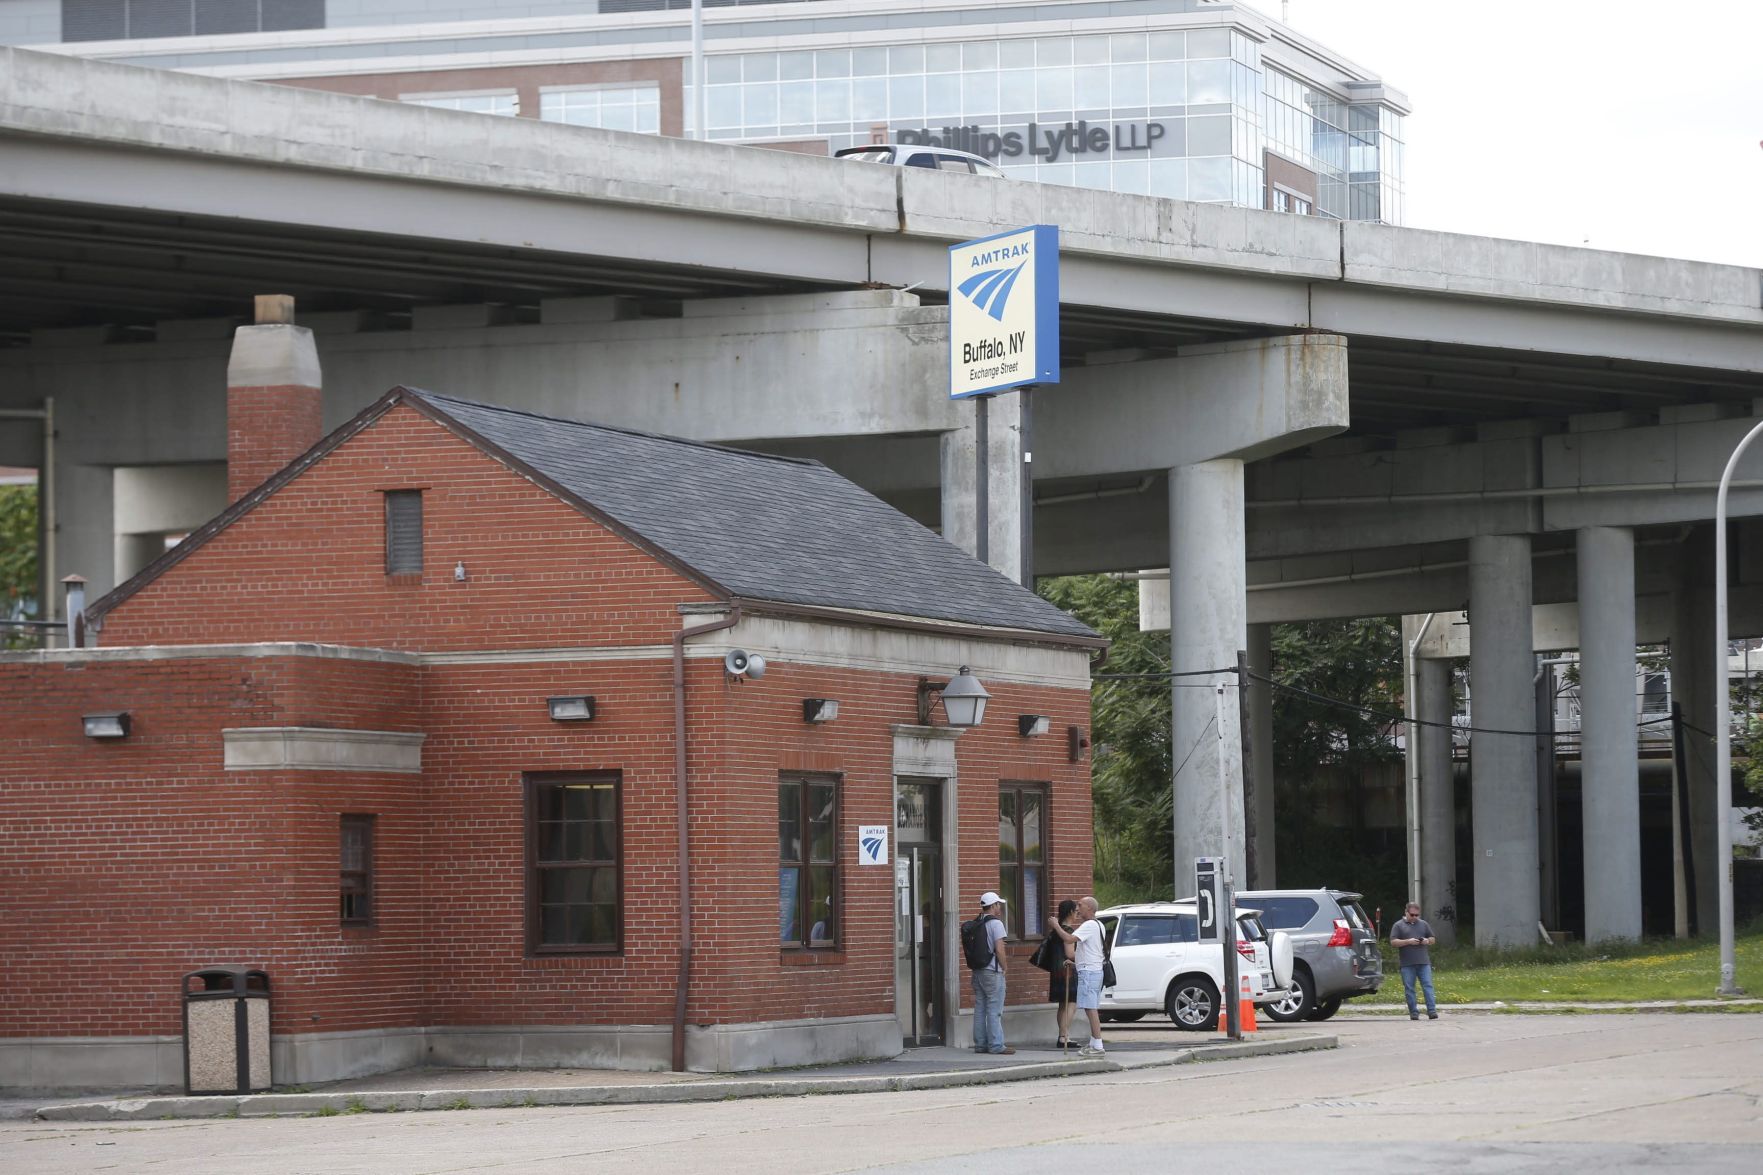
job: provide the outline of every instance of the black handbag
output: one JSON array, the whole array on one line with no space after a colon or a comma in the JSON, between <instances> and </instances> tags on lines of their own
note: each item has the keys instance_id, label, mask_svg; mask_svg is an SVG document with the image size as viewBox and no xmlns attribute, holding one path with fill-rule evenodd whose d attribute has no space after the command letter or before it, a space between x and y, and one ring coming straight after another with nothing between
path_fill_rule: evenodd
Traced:
<instances>
[{"instance_id":1,"label":"black handbag","mask_svg":"<svg viewBox=\"0 0 1763 1175\"><path fill-rule=\"evenodd\" d=\"M1029 961L1031 965L1050 973L1058 971L1066 960L1063 943L1054 932L1050 930L1031 955Z\"/></svg>"},{"instance_id":2,"label":"black handbag","mask_svg":"<svg viewBox=\"0 0 1763 1175\"><path fill-rule=\"evenodd\" d=\"M1111 960L1111 947L1104 931L1103 943L1104 951L1104 960L1102 972L1102 981L1104 989L1117 985L1117 976Z\"/></svg>"}]
</instances>

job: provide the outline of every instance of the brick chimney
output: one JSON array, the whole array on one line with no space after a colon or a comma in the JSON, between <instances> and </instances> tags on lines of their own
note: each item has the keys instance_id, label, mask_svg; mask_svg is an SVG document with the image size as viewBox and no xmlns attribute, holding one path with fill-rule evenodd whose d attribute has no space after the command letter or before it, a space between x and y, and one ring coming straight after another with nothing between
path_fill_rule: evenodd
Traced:
<instances>
[{"instance_id":1,"label":"brick chimney","mask_svg":"<svg viewBox=\"0 0 1763 1175\"><path fill-rule=\"evenodd\" d=\"M255 324L237 328L228 365L227 420L228 501L236 501L316 443L323 436L321 374L311 330L294 325L294 299L286 295L256 296Z\"/></svg>"}]
</instances>

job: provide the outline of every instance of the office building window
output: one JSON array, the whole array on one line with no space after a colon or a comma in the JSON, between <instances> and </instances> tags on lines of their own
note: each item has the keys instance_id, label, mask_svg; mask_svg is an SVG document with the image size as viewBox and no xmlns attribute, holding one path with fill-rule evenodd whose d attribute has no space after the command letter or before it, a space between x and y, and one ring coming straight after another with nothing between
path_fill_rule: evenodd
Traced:
<instances>
[{"instance_id":1,"label":"office building window","mask_svg":"<svg viewBox=\"0 0 1763 1175\"><path fill-rule=\"evenodd\" d=\"M648 134L659 134L660 91L658 84L640 84L543 90L540 96L541 120Z\"/></svg>"},{"instance_id":2,"label":"office building window","mask_svg":"<svg viewBox=\"0 0 1763 1175\"><path fill-rule=\"evenodd\" d=\"M345 925L366 925L373 920L373 857L375 816L367 814L344 814L340 818L340 922Z\"/></svg>"},{"instance_id":3,"label":"office building window","mask_svg":"<svg viewBox=\"0 0 1763 1175\"><path fill-rule=\"evenodd\" d=\"M319 28L325 27L325 0L61 0L62 42L214 35Z\"/></svg>"},{"instance_id":4,"label":"office building window","mask_svg":"<svg viewBox=\"0 0 1763 1175\"><path fill-rule=\"evenodd\" d=\"M513 117L519 114L518 95L513 91L452 93L427 94L421 93L400 95L399 100L405 103L484 114Z\"/></svg>"},{"instance_id":5,"label":"office building window","mask_svg":"<svg viewBox=\"0 0 1763 1175\"><path fill-rule=\"evenodd\" d=\"M1008 900L1008 932L1018 940L1040 935L1050 910L1046 908L1046 819L1048 787L1045 783L1006 783L1001 785L999 797L999 892Z\"/></svg>"},{"instance_id":6,"label":"office building window","mask_svg":"<svg viewBox=\"0 0 1763 1175\"><path fill-rule=\"evenodd\" d=\"M837 781L829 778L786 777L780 781L778 816L780 864L779 873L780 945L787 947L833 947L838 940L836 905L838 892Z\"/></svg>"},{"instance_id":7,"label":"office building window","mask_svg":"<svg viewBox=\"0 0 1763 1175\"><path fill-rule=\"evenodd\" d=\"M385 569L387 574L420 574L423 566L423 524L422 491L418 490L385 491Z\"/></svg>"},{"instance_id":8,"label":"office building window","mask_svg":"<svg viewBox=\"0 0 1763 1175\"><path fill-rule=\"evenodd\" d=\"M1271 210L1302 215L1310 215L1312 211L1311 203L1307 199L1279 188L1272 190Z\"/></svg>"},{"instance_id":9,"label":"office building window","mask_svg":"<svg viewBox=\"0 0 1763 1175\"><path fill-rule=\"evenodd\" d=\"M536 776L528 778L528 942L533 954L613 952L621 947L621 831L619 779L614 773L582 776Z\"/></svg>"}]
</instances>

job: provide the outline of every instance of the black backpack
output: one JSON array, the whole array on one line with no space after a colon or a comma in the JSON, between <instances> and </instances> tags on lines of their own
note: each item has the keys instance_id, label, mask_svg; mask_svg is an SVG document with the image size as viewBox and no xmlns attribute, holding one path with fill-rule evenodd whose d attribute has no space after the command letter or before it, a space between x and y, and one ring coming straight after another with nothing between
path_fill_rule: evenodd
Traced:
<instances>
[{"instance_id":1,"label":"black backpack","mask_svg":"<svg viewBox=\"0 0 1763 1175\"><path fill-rule=\"evenodd\" d=\"M994 958L986 923L997 919L995 915L983 914L962 924L960 933L963 950L967 964L972 971L988 968L992 963Z\"/></svg>"}]
</instances>

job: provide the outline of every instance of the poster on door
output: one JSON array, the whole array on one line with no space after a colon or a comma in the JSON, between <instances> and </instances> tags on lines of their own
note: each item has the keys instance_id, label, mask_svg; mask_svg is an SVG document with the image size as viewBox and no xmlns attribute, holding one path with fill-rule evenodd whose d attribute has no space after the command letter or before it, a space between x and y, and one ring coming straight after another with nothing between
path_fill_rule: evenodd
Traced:
<instances>
[{"instance_id":1,"label":"poster on door","mask_svg":"<svg viewBox=\"0 0 1763 1175\"><path fill-rule=\"evenodd\" d=\"M889 830L887 825L859 825L858 830L859 865L885 865L888 861L888 836Z\"/></svg>"}]
</instances>

